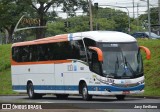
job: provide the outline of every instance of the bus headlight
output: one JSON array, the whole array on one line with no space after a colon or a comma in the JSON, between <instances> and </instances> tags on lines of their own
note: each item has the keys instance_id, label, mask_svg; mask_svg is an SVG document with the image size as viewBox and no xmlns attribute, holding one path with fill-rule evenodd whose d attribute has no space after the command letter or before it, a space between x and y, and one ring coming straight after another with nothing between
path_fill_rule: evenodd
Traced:
<instances>
[{"instance_id":1,"label":"bus headlight","mask_svg":"<svg viewBox=\"0 0 160 112\"><path fill-rule=\"evenodd\" d=\"M144 84L144 80L140 81L137 83L141 84Z\"/></svg>"}]
</instances>

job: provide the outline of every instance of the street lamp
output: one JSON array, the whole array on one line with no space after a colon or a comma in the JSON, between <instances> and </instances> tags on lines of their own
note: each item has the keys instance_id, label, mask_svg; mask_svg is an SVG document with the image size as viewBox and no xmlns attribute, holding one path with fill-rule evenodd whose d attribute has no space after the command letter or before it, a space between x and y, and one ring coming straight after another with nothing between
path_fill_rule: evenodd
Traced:
<instances>
[{"instance_id":1,"label":"street lamp","mask_svg":"<svg viewBox=\"0 0 160 112\"><path fill-rule=\"evenodd\" d=\"M125 8L127 10L128 14L128 23L129 25L128 28L129 26L128 30L130 34L130 20L129 11L127 7L118 6L110 5L98 5L101 6L108 6L120 8Z\"/></svg>"},{"instance_id":2,"label":"street lamp","mask_svg":"<svg viewBox=\"0 0 160 112\"><path fill-rule=\"evenodd\" d=\"M151 28L150 15L150 7L149 0L145 1L146 0L139 0L142 1L147 2L148 14L148 25L149 37L151 37Z\"/></svg>"}]
</instances>

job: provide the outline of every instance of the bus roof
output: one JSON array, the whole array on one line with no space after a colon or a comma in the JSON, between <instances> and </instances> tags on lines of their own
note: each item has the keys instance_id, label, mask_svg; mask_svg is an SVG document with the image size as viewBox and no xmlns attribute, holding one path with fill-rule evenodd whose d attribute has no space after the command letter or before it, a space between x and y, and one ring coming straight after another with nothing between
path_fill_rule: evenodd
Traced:
<instances>
[{"instance_id":1,"label":"bus roof","mask_svg":"<svg viewBox=\"0 0 160 112\"><path fill-rule=\"evenodd\" d=\"M125 33L114 31L89 31L85 32L81 32L75 33L66 34L58 35L50 37L39 39L31 41L21 42L15 43L11 46L18 46L33 45L47 43L61 42L65 41L78 40L84 38L88 38L93 40L97 42L136 42L136 39L133 37Z\"/></svg>"},{"instance_id":2,"label":"bus roof","mask_svg":"<svg viewBox=\"0 0 160 112\"><path fill-rule=\"evenodd\" d=\"M136 39L132 36L125 33L114 31L87 31L89 32L84 32L69 34L70 35L69 38L71 40L75 38L76 41L76 37L90 38L91 39L98 42L136 42Z\"/></svg>"}]
</instances>

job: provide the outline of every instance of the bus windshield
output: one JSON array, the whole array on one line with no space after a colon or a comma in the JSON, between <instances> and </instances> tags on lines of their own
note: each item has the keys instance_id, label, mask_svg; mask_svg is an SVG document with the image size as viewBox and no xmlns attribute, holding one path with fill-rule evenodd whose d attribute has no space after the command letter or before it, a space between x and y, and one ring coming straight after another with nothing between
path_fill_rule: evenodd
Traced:
<instances>
[{"instance_id":1,"label":"bus windshield","mask_svg":"<svg viewBox=\"0 0 160 112\"><path fill-rule=\"evenodd\" d=\"M102 68L102 72L105 77L113 78L118 79L136 78L142 76L143 74L143 65L141 56L140 51L138 47L137 43L103 43L98 43L99 47L102 49L103 53L104 61L103 59Z\"/></svg>"}]
</instances>

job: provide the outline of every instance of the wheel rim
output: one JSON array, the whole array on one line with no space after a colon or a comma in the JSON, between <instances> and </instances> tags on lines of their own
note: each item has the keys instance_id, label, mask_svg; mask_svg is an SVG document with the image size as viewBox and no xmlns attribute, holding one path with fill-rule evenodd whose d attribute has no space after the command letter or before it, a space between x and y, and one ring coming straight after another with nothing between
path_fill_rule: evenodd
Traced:
<instances>
[{"instance_id":1,"label":"wheel rim","mask_svg":"<svg viewBox=\"0 0 160 112\"><path fill-rule=\"evenodd\" d=\"M88 94L87 88L85 86L83 89L83 93L82 91L84 99L86 99Z\"/></svg>"}]
</instances>

